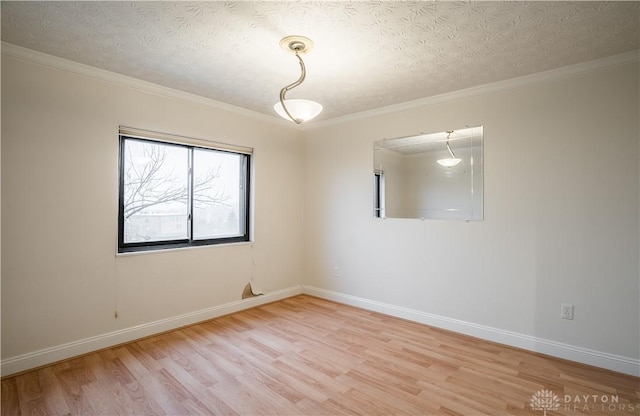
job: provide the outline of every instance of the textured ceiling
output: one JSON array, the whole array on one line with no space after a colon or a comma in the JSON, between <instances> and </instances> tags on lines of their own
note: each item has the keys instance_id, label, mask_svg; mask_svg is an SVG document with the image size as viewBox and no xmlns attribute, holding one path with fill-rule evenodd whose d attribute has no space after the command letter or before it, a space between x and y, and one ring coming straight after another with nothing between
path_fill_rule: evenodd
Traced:
<instances>
[{"instance_id":1,"label":"textured ceiling","mask_svg":"<svg viewBox=\"0 0 640 416\"><path fill-rule=\"evenodd\" d=\"M245 2L13 2L2 1L2 40L17 45L274 116L273 105L277 100L280 88L298 78L299 67L294 56L284 52L278 45L282 36L294 34L310 37L315 43L314 49L304 57L308 72L306 83L288 93L287 98L308 98L322 103L326 109L317 120L364 111L639 49L640 3L636 2Z\"/></svg>"}]
</instances>

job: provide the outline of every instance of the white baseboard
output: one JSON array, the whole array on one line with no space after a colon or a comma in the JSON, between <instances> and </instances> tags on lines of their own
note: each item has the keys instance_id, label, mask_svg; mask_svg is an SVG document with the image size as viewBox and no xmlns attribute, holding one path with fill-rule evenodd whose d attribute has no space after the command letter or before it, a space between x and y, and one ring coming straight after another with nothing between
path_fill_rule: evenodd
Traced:
<instances>
[{"instance_id":1,"label":"white baseboard","mask_svg":"<svg viewBox=\"0 0 640 416\"><path fill-rule=\"evenodd\" d=\"M0 364L2 377L36 368L42 366L88 353L185 326L276 301L297 295L302 293L301 285L271 292L256 297L239 300L193 312L111 332L45 349L21 355L2 360Z\"/></svg>"},{"instance_id":2,"label":"white baseboard","mask_svg":"<svg viewBox=\"0 0 640 416\"><path fill-rule=\"evenodd\" d=\"M640 376L640 360L611 354L504 330L445 317L420 311L310 286L295 286L256 297L231 302L221 305L84 339L2 360L0 364L2 377L21 372L59 361L185 326L290 297L303 293L361 308L441 328L491 341L611 370L635 376Z\"/></svg>"},{"instance_id":3,"label":"white baseboard","mask_svg":"<svg viewBox=\"0 0 640 416\"><path fill-rule=\"evenodd\" d=\"M345 294L315 287L303 285L302 292L317 297L401 318L495 342L544 354L640 377L640 360L602 352L527 335L445 317L416 310Z\"/></svg>"}]
</instances>

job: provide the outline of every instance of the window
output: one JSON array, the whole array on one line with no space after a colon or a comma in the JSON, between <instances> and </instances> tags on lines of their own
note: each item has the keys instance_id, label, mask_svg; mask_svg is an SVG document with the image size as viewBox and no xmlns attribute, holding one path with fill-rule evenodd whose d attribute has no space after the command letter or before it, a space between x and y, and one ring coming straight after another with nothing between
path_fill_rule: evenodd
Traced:
<instances>
[{"instance_id":1,"label":"window","mask_svg":"<svg viewBox=\"0 0 640 416\"><path fill-rule=\"evenodd\" d=\"M156 140L136 135L124 134L121 127L120 142L120 163L118 253L206 245L245 241L249 240L249 207L250 149L222 145L218 148Z\"/></svg>"},{"instance_id":2,"label":"window","mask_svg":"<svg viewBox=\"0 0 640 416\"><path fill-rule=\"evenodd\" d=\"M382 171L375 171L374 174L374 217L379 218L384 218L384 175Z\"/></svg>"}]
</instances>

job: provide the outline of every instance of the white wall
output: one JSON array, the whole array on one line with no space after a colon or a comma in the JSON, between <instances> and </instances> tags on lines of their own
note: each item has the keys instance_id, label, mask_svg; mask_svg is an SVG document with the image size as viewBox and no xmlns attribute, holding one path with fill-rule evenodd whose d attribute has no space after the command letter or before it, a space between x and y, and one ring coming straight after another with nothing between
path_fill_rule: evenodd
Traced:
<instances>
[{"instance_id":1,"label":"white wall","mask_svg":"<svg viewBox=\"0 0 640 416\"><path fill-rule=\"evenodd\" d=\"M190 313L240 300L244 285L253 277L260 288L269 292L300 286L302 270L302 165L303 147L299 132L285 125L207 106L151 94L4 56L2 66L2 362L47 349ZM122 256L116 256L118 133L118 125L127 126L254 147L255 243Z\"/></svg>"},{"instance_id":2,"label":"white wall","mask_svg":"<svg viewBox=\"0 0 640 416\"><path fill-rule=\"evenodd\" d=\"M533 350L537 341L575 351L638 366L640 317L639 303L639 71L637 62L554 79L452 101L349 121L310 125L305 134L305 291L344 300L357 299L359 303L444 318L439 321L484 330L486 334L504 334L527 341ZM484 125L484 221L468 221L376 219L372 218L372 143L384 137L397 137L458 128L467 125ZM561 302L575 304L575 319L571 321L559 318ZM335 266L340 278L331 277Z\"/></svg>"},{"instance_id":3,"label":"white wall","mask_svg":"<svg viewBox=\"0 0 640 416\"><path fill-rule=\"evenodd\" d=\"M637 363L639 351L639 243L640 217L638 64L630 64L470 98L339 123L320 123L303 133L288 126L208 106L151 94L4 56L2 60L2 240L2 371L19 369L115 340L113 332L133 337L146 325L192 314L236 302L249 277L268 293L285 293L303 280L308 293L333 294L409 311L540 340L556 342ZM117 211L117 126L122 125L255 147L255 243L116 257ZM374 219L372 215L372 143L382 138L445 130L466 125L484 125L485 143L485 220L472 222ZM559 320L559 302L575 303L575 321ZM339 268L339 278L332 277L334 265Z\"/></svg>"}]
</instances>

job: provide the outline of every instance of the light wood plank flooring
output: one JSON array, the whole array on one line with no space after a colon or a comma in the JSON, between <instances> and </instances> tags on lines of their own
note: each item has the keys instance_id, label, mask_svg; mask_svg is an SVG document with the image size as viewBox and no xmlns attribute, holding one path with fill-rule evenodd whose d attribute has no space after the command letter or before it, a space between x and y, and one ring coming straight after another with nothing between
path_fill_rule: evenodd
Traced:
<instances>
[{"instance_id":1,"label":"light wood plank flooring","mask_svg":"<svg viewBox=\"0 0 640 416\"><path fill-rule=\"evenodd\" d=\"M422 415L543 415L545 409L547 415L640 415L640 379L496 344L308 296L302 295L125 345L102 351L2 380L1 415L276 415L384 415L399 414ZM530 407L531 396L545 388L558 396L558 402L538 402L538 411ZM574 398L565 404L565 394ZM576 403L575 396L583 397Z\"/></svg>"}]
</instances>

